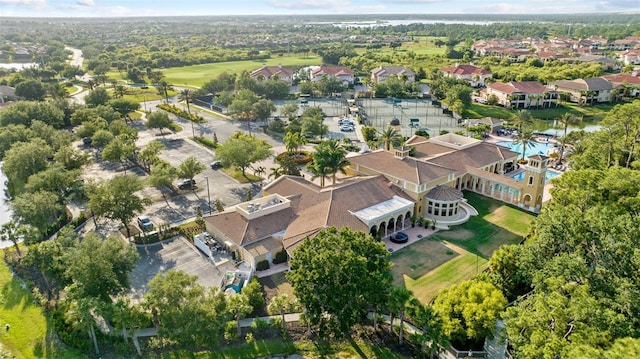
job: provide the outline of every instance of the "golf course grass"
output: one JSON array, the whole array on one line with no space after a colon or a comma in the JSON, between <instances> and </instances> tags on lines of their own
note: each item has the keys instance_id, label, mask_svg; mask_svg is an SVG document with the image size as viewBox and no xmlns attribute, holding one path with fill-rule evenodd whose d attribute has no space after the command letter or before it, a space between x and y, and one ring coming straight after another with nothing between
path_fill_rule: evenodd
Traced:
<instances>
[{"instance_id":1,"label":"golf course grass","mask_svg":"<svg viewBox=\"0 0 640 359\"><path fill-rule=\"evenodd\" d=\"M295 57L278 57L270 59L260 60L237 61L207 64L170 68L163 70L166 80L170 83L177 86L188 84L190 85L201 86L206 82L215 78L219 75L225 72L231 74L239 74L246 70L250 72L259 68L264 64L268 66L276 66L280 65L290 67L302 67L312 65L321 65L322 61L320 57L316 56L300 57Z\"/></svg>"}]
</instances>

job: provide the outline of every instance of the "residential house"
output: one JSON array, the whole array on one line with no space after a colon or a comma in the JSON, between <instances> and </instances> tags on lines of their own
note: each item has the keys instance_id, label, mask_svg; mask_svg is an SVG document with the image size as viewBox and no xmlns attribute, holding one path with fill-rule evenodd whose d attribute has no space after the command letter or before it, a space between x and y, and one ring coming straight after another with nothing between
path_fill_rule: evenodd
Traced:
<instances>
[{"instance_id":1,"label":"residential house","mask_svg":"<svg viewBox=\"0 0 640 359\"><path fill-rule=\"evenodd\" d=\"M640 94L640 76L635 76L632 74L616 74L614 75L608 75L602 76L602 78L612 83L614 89L618 89L618 93L620 96L633 97L638 97Z\"/></svg>"},{"instance_id":2,"label":"residential house","mask_svg":"<svg viewBox=\"0 0 640 359\"><path fill-rule=\"evenodd\" d=\"M339 79L346 88L353 84L355 79L354 72L350 69L346 67L342 66L322 66L312 69L310 79L314 82L318 82L324 77L331 78Z\"/></svg>"},{"instance_id":3,"label":"residential house","mask_svg":"<svg viewBox=\"0 0 640 359\"><path fill-rule=\"evenodd\" d=\"M640 48L640 37L629 36L623 39L614 40L613 43L609 44L608 48L616 50L627 50L636 48Z\"/></svg>"},{"instance_id":4,"label":"residential house","mask_svg":"<svg viewBox=\"0 0 640 359\"><path fill-rule=\"evenodd\" d=\"M482 124L491 126L489 133L495 135L499 134L499 132L502 128L505 121L502 119L490 117L485 117L478 119L471 119L467 120L468 125L471 126L481 125Z\"/></svg>"},{"instance_id":5,"label":"residential house","mask_svg":"<svg viewBox=\"0 0 640 359\"><path fill-rule=\"evenodd\" d=\"M499 104L505 107L518 109L523 108L540 107L545 108L553 105L557 105L558 98L558 94L555 90L544 85L537 81L524 81L522 82L512 81L508 83L502 83L498 82L489 84L482 92L486 100L493 95L497 98Z\"/></svg>"},{"instance_id":6,"label":"residential house","mask_svg":"<svg viewBox=\"0 0 640 359\"><path fill-rule=\"evenodd\" d=\"M612 83L602 78L587 78L589 79L562 80L551 82L549 85L559 92L568 95L569 101L581 104L603 102L611 102L612 91L614 87Z\"/></svg>"},{"instance_id":7,"label":"residential house","mask_svg":"<svg viewBox=\"0 0 640 359\"><path fill-rule=\"evenodd\" d=\"M623 65L636 65L640 64L640 49L631 49L622 52L618 52L617 54L619 59L625 64Z\"/></svg>"},{"instance_id":8,"label":"residential house","mask_svg":"<svg viewBox=\"0 0 640 359\"><path fill-rule=\"evenodd\" d=\"M396 77L398 78L405 79L409 82L415 82L415 73L407 67L403 66L380 66L373 69L371 73L371 81L375 83L379 83L383 82L392 77Z\"/></svg>"},{"instance_id":9,"label":"residential house","mask_svg":"<svg viewBox=\"0 0 640 359\"><path fill-rule=\"evenodd\" d=\"M473 87L481 87L485 86L485 80L492 77L492 72L477 67L472 64L466 65L461 65L456 63L455 66L441 68L441 70L445 76L450 77L454 77L460 80L464 80L468 82Z\"/></svg>"},{"instance_id":10,"label":"residential house","mask_svg":"<svg viewBox=\"0 0 640 359\"><path fill-rule=\"evenodd\" d=\"M255 70L250 73L250 77L254 79L262 80L269 79L277 79L291 85L293 80L294 71L283 66L279 64L278 66L268 66L264 63L261 68Z\"/></svg>"},{"instance_id":11,"label":"residential house","mask_svg":"<svg viewBox=\"0 0 640 359\"><path fill-rule=\"evenodd\" d=\"M13 101L15 101L19 98L15 95L15 89L11 87L2 85L0 85L0 106L4 106Z\"/></svg>"}]
</instances>

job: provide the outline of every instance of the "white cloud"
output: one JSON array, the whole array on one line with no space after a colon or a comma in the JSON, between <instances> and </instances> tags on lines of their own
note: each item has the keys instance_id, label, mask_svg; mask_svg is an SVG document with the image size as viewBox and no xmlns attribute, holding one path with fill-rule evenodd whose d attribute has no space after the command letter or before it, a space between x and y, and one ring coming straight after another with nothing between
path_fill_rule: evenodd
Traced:
<instances>
[{"instance_id":1,"label":"white cloud","mask_svg":"<svg viewBox=\"0 0 640 359\"><path fill-rule=\"evenodd\" d=\"M47 4L47 0L0 0L0 4L18 5L27 6L39 7L43 6Z\"/></svg>"},{"instance_id":2,"label":"white cloud","mask_svg":"<svg viewBox=\"0 0 640 359\"><path fill-rule=\"evenodd\" d=\"M331 0L307 0L303 1L287 0L270 0L269 5L273 7L292 10L311 10L320 9L325 10L338 9L351 6L349 1Z\"/></svg>"},{"instance_id":3,"label":"white cloud","mask_svg":"<svg viewBox=\"0 0 640 359\"><path fill-rule=\"evenodd\" d=\"M94 0L76 0L76 4L82 6L93 6L95 5Z\"/></svg>"}]
</instances>

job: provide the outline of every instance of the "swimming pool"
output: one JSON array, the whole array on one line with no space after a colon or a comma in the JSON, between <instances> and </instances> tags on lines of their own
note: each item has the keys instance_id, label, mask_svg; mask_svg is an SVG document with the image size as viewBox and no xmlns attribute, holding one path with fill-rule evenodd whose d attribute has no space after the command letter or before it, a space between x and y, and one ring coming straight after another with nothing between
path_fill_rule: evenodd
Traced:
<instances>
[{"instance_id":1,"label":"swimming pool","mask_svg":"<svg viewBox=\"0 0 640 359\"><path fill-rule=\"evenodd\" d=\"M551 179L556 177L560 175L562 173L555 171L551 170L547 170L546 172L545 179L545 183L548 183ZM521 172L511 177L512 178L518 181L523 182L525 174L525 172Z\"/></svg>"},{"instance_id":2,"label":"swimming pool","mask_svg":"<svg viewBox=\"0 0 640 359\"><path fill-rule=\"evenodd\" d=\"M533 141L535 142L531 142L532 146L527 146L525 153L525 158L532 155L537 154L549 156L550 150L554 148L552 143L546 142L537 142ZM517 142L509 141L500 141L495 144L510 148L512 150L521 154L522 154L522 144Z\"/></svg>"}]
</instances>

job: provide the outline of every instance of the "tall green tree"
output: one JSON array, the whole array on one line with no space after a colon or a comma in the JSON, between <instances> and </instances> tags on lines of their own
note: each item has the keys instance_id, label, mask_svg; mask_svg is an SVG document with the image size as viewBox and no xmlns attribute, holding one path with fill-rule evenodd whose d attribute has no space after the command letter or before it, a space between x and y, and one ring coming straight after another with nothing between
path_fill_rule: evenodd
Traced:
<instances>
[{"instance_id":1,"label":"tall green tree","mask_svg":"<svg viewBox=\"0 0 640 359\"><path fill-rule=\"evenodd\" d=\"M533 118L531 114L528 110L519 110L511 116L511 121L513 125L519 132L523 132L525 129L533 124Z\"/></svg>"},{"instance_id":2,"label":"tall green tree","mask_svg":"<svg viewBox=\"0 0 640 359\"><path fill-rule=\"evenodd\" d=\"M152 312L152 319L158 330L158 337L169 342L177 343L186 348L199 348L203 346L216 346L221 340L223 329L229 317L227 302L224 294L217 288L207 290L197 282L197 277L189 275L182 271L170 270L165 273L159 273L149 283L149 291L144 297L143 306Z\"/></svg>"},{"instance_id":3,"label":"tall green tree","mask_svg":"<svg viewBox=\"0 0 640 359\"><path fill-rule=\"evenodd\" d=\"M269 158L272 154L271 145L265 141L246 134L236 133L216 148L216 156L222 163L224 167L233 166L240 168L242 172L242 175L246 177L245 171L254 163Z\"/></svg>"},{"instance_id":4,"label":"tall green tree","mask_svg":"<svg viewBox=\"0 0 640 359\"><path fill-rule=\"evenodd\" d=\"M22 184L26 183L28 177L47 168L48 163L47 159L52 155L52 149L45 141L39 138L35 138L28 142L20 142L15 144L6 152L2 169L10 182L17 182Z\"/></svg>"},{"instance_id":5,"label":"tall green tree","mask_svg":"<svg viewBox=\"0 0 640 359\"><path fill-rule=\"evenodd\" d=\"M111 297L120 294L129 289L129 275L135 267L138 257L136 249L120 239L117 235L112 235L103 240L94 233L90 231L76 247L65 252L63 260L66 266L65 275L79 296L95 298L105 303L111 303Z\"/></svg>"},{"instance_id":6,"label":"tall green tree","mask_svg":"<svg viewBox=\"0 0 640 359\"><path fill-rule=\"evenodd\" d=\"M173 182L177 177L177 170L167 162L162 161L156 165L151 169L150 175L148 179L149 184L154 187L161 191L163 198L167 204L168 207L170 207L168 200L165 193L165 189L171 188Z\"/></svg>"},{"instance_id":7,"label":"tall green tree","mask_svg":"<svg viewBox=\"0 0 640 359\"><path fill-rule=\"evenodd\" d=\"M232 318L236 321L237 334L239 338L241 332L241 328L240 321L247 315L252 312L253 308L249 303L249 299L245 294L239 293L231 296L228 300L228 310Z\"/></svg>"},{"instance_id":8,"label":"tall green tree","mask_svg":"<svg viewBox=\"0 0 640 359\"><path fill-rule=\"evenodd\" d=\"M298 153L300 147L306 144L306 138L299 133L287 132L284 137L283 140L285 147L288 152L294 152Z\"/></svg>"},{"instance_id":9,"label":"tall green tree","mask_svg":"<svg viewBox=\"0 0 640 359\"><path fill-rule=\"evenodd\" d=\"M63 206L60 202L58 197L55 193L41 190L31 193L25 192L15 197L13 202L14 216L18 218L20 222L31 226L37 231L41 240L48 232L49 227L56 222L58 218L63 212Z\"/></svg>"},{"instance_id":10,"label":"tall green tree","mask_svg":"<svg viewBox=\"0 0 640 359\"><path fill-rule=\"evenodd\" d=\"M178 179L179 178L192 180L195 176L203 171L206 167L201 163L195 157L191 156L184 160L180 165L177 170Z\"/></svg>"},{"instance_id":11,"label":"tall green tree","mask_svg":"<svg viewBox=\"0 0 640 359\"><path fill-rule=\"evenodd\" d=\"M291 283L295 294L304 308L310 324L318 329L320 337L341 336L348 332L352 326L365 320L369 309L386 301L386 296L379 294L388 292L391 282L389 254L384 245L365 233L353 231L345 227L340 230L330 228L319 231L315 237L308 238L297 247L290 262L291 269L286 276Z\"/></svg>"},{"instance_id":12,"label":"tall green tree","mask_svg":"<svg viewBox=\"0 0 640 359\"><path fill-rule=\"evenodd\" d=\"M143 211L145 206L151 203L151 199L139 197L136 192L143 190L143 183L141 179L134 175L121 175L100 183L88 189L89 207L95 216L99 217L103 216L113 220L119 220L127 232L127 237L130 237L130 232L129 223L135 216Z\"/></svg>"},{"instance_id":13,"label":"tall green tree","mask_svg":"<svg viewBox=\"0 0 640 359\"><path fill-rule=\"evenodd\" d=\"M43 101L46 95L46 90L42 82L37 80L29 79L16 85L15 90L15 96L22 97L27 100L34 101Z\"/></svg>"},{"instance_id":14,"label":"tall green tree","mask_svg":"<svg viewBox=\"0 0 640 359\"><path fill-rule=\"evenodd\" d=\"M123 167L126 174L127 160L133 156L136 146L118 137L117 137L109 142L101 152L101 158L107 161L120 163Z\"/></svg>"},{"instance_id":15,"label":"tall green tree","mask_svg":"<svg viewBox=\"0 0 640 359\"><path fill-rule=\"evenodd\" d=\"M536 142L535 140L533 131L525 127L522 131L519 131L514 140L515 142L519 143L522 148L522 161L526 160L525 159L527 149L535 147Z\"/></svg>"},{"instance_id":16,"label":"tall green tree","mask_svg":"<svg viewBox=\"0 0 640 359\"><path fill-rule=\"evenodd\" d=\"M505 308L507 303L503 294L491 283L480 280L469 280L442 290L438 295L433 305L434 310L442 317L445 333L457 344L465 343L467 339L480 343L485 338L492 338L496 322Z\"/></svg>"},{"instance_id":17,"label":"tall green tree","mask_svg":"<svg viewBox=\"0 0 640 359\"><path fill-rule=\"evenodd\" d=\"M96 107L102 105L107 105L111 98L107 91L104 87L99 87L89 92L89 93L84 99L85 103L90 107Z\"/></svg>"}]
</instances>

